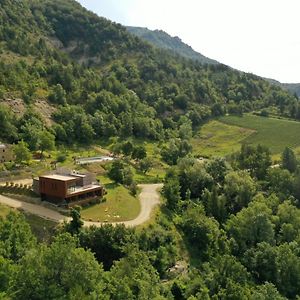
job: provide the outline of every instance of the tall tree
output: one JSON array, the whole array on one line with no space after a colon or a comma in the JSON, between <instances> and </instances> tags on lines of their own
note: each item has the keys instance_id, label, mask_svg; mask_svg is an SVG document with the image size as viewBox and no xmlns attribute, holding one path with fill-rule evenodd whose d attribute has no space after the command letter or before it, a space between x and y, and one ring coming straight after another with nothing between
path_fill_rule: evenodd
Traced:
<instances>
[{"instance_id":1,"label":"tall tree","mask_svg":"<svg viewBox=\"0 0 300 300\"><path fill-rule=\"evenodd\" d=\"M31 154L28 148L28 145L22 140L17 143L19 144L14 145L13 148L13 152L15 156L15 161L18 163L24 163L22 162L28 163L31 157Z\"/></svg>"},{"instance_id":2,"label":"tall tree","mask_svg":"<svg viewBox=\"0 0 300 300\"><path fill-rule=\"evenodd\" d=\"M295 172L295 171L297 167L297 160L295 155L292 149L286 147L283 152L282 155L282 168L289 170L291 173Z\"/></svg>"}]
</instances>

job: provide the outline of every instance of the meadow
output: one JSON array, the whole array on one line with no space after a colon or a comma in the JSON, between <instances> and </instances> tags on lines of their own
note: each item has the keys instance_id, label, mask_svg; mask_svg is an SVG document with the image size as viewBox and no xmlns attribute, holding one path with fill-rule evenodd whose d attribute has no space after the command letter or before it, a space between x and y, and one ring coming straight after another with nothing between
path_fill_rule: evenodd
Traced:
<instances>
[{"instance_id":1,"label":"meadow","mask_svg":"<svg viewBox=\"0 0 300 300\"><path fill-rule=\"evenodd\" d=\"M238 126L243 128L247 128L254 131L254 133L250 135L243 140L244 143L256 145L259 144L267 146L270 150L272 154L277 154L282 152L286 146L295 149L300 146L300 122L284 119L279 119L256 116L251 114L247 114L242 117L234 116L227 116L220 118L220 121L228 125Z\"/></svg>"},{"instance_id":2,"label":"meadow","mask_svg":"<svg viewBox=\"0 0 300 300\"><path fill-rule=\"evenodd\" d=\"M232 153L238 151L243 140L251 136L255 131L253 130L236 126L225 124L216 120L212 120L202 126L200 130L194 136L191 141L193 148L193 153L195 156L208 157L213 157L217 156L222 157Z\"/></svg>"}]
</instances>

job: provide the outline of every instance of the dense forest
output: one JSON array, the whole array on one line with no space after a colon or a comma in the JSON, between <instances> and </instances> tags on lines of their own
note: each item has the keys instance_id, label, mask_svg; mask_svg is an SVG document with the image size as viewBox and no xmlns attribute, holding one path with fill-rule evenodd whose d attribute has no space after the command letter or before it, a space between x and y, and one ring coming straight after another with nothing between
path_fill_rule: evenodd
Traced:
<instances>
[{"instance_id":1,"label":"dense forest","mask_svg":"<svg viewBox=\"0 0 300 300\"><path fill-rule=\"evenodd\" d=\"M278 87L273 86L256 76L235 71L223 65L204 65L155 48L128 33L126 28L99 17L81 7L77 2L69 0L59 1L27 1L3 0L0 7L0 65L0 96L3 100L21 98L26 104L27 110L22 118L16 116L0 102L0 124L2 129L0 139L9 142L15 142L23 139L33 149L38 148L38 137L32 137L28 132L38 132L47 130L50 138L58 144L90 143L94 140L117 136L131 136L156 140L164 140L178 136L181 115L185 115L192 123L194 129L210 118L227 113L225 112L240 114L270 106L277 106L281 114L299 119L300 113L298 100ZM46 100L57 109L52 118L52 125L45 124L42 116L31 108L38 99Z\"/></svg>"},{"instance_id":2,"label":"dense forest","mask_svg":"<svg viewBox=\"0 0 300 300\"><path fill-rule=\"evenodd\" d=\"M21 214L10 213L5 219L0 219L0 299L7 299L210 299L296 299L300 294L300 260L299 251L300 213L299 206L300 192L299 187L300 177L298 163L292 150L286 148L282 154L282 167L272 168L269 150L261 146L254 147L243 146L241 150L228 161L218 158L203 164L192 158L183 158L167 172L163 192L165 202L155 224L139 229L108 225L100 227L83 228L80 218L80 210L75 208L72 213L72 221L59 227L56 233L50 241L37 241Z\"/></svg>"}]
</instances>

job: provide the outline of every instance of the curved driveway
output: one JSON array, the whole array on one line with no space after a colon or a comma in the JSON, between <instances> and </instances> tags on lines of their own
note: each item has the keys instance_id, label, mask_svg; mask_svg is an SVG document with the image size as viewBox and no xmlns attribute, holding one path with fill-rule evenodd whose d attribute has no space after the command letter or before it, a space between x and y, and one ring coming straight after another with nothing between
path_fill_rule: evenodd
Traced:
<instances>
[{"instance_id":1,"label":"curved driveway","mask_svg":"<svg viewBox=\"0 0 300 300\"><path fill-rule=\"evenodd\" d=\"M139 215L134 219L129 221L109 223L114 225L117 224L123 224L127 227L137 226L149 220L152 211L155 206L160 203L159 189L162 188L163 184L142 184L138 186L142 189L139 197L141 204L141 210ZM38 205L25 202L17 200L4 196L0 195L0 203L4 204L13 208L20 209L43 218L51 220L57 222L69 221L71 219L63 215L54 210ZM84 226L100 226L107 223L95 222L84 221Z\"/></svg>"}]
</instances>

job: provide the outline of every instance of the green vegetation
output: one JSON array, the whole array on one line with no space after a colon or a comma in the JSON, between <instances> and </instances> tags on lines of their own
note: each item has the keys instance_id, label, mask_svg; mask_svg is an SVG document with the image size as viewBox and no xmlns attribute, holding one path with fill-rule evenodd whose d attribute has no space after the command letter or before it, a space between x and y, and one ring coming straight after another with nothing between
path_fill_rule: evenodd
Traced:
<instances>
[{"instance_id":1,"label":"green vegetation","mask_svg":"<svg viewBox=\"0 0 300 300\"><path fill-rule=\"evenodd\" d=\"M14 213L23 215L30 226L32 232L40 242L49 242L51 238L55 232L55 228L57 225L57 223L49 220L44 219L35 215L23 212L22 213L15 209L9 207L5 205L0 204L0 218L4 218L10 214L8 213Z\"/></svg>"},{"instance_id":2,"label":"green vegetation","mask_svg":"<svg viewBox=\"0 0 300 300\"><path fill-rule=\"evenodd\" d=\"M14 210L9 207L5 205L0 204L0 217L6 217L6 214L7 216L9 212L13 211Z\"/></svg>"},{"instance_id":3,"label":"green vegetation","mask_svg":"<svg viewBox=\"0 0 300 300\"><path fill-rule=\"evenodd\" d=\"M83 219L104 222L113 222L131 220L135 218L139 214L140 208L140 203L137 197L131 196L130 191L121 185L116 184L112 183L106 183L105 186L107 193L105 196L105 202L98 204L92 206L87 208L84 208L81 212Z\"/></svg>"},{"instance_id":4,"label":"green vegetation","mask_svg":"<svg viewBox=\"0 0 300 300\"><path fill-rule=\"evenodd\" d=\"M125 28L89 12L72 0L19 1L3 0L0 5L0 98L6 101L0 104L0 138L2 142L17 143L16 150L28 148L32 153L46 156L43 162L29 162L41 167L30 171L36 173L50 169L51 160L59 160L59 165L73 167L75 157L96 155L111 150L119 155L121 159L110 163L75 167L95 172L107 189L106 201L82 210L72 209L72 223L64 224L52 233L52 225L34 217L26 216L40 240L33 235L23 214L3 211L4 218L0 218L0 299L184 299L297 299L300 295L300 204L300 180L299 163L292 149L300 147L299 122L252 116L244 113L259 111L265 116L271 115L272 111L281 116L300 120L300 103L296 97L256 76L235 71L223 65L204 65L155 48L128 33ZM132 195L137 192L136 181L154 181L164 176L164 203L156 222L139 229L108 225L86 228L82 226L81 218L105 222L135 219L141 209L138 199ZM39 100L46 101L53 109L46 122L45 115L33 108ZM200 156L221 156L237 151L228 162L222 157L200 162L193 157L193 152ZM17 114L7 107L15 97L23 100L24 110ZM270 152L280 155L286 147L290 147L283 153L281 167L271 168ZM26 164L30 157L17 151L19 163ZM221 117L227 113L244 116ZM218 116L220 121L206 122ZM23 187L16 187L17 191L23 192Z\"/></svg>"},{"instance_id":5,"label":"green vegetation","mask_svg":"<svg viewBox=\"0 0 300 300\"><path fill-rule=\"evenodd\" d=\"M251 129L256 131L255 134L248 136L243 142L256 145L259 144L267 146L273 154L280 153L284 150L285 147L295 148L300 145L300 138L299 134L300 130L300 122L282 119L268 118L247 114L242 117L232 116L227 116L220 119L224 123L241 127Z\"/></svg>"},{"instance_id":6,"label":"green vegetation","mask_svg":"<svg viewBox=\"0 0 300 300\"><path fill-rule=\"evenodd\" d=\"M56 229L57 223L50 220L47 220L38 216L27 213L24 213L25 218L26 220L29 224L31 228L32 233L35 235L38 240L38 241L45 242L49 243L51 239L54 234Z\"/></svg>"},{"instance_id":7,"label":"green vegetation","mask_svg":"<svg viewBox=\"0 0 300 300\"><path fill-rule=\"evenodd\" d=\"M9 103L11 98L22 98L24 106L24 115L16 115L4 105L0 104L1 140L9 142L17 142L23 139L31 150L42 152L53 149L55 140L56 145L91 144L95 141L116 137L128 138L132 137L157 141L163 141L180 136L181 116L185 116L191 123L194 130L210 118L222 115L227 112L239 114L272 106L278 107L280 114L296 118L300 117L299 104L296 97L256 76L235 71L223 65L205 65L153 47L127 32L126 28L99 17L84 9L76 1L69 0L23 1L17 4L12 0L5 0L0 7L1 24L0 29L1 42L0 49L0 88L1 98ZM53 111L45 122L45 116L33 109L37 100L44 100L51 104Z\"/></svg>"},{"instance_id":8,"label":"green vegetation","mask_svg":"<svg viewBox=\"0 0 300 300\"><path fill-rule=\"evenodd\" d=\"M198 61L204 64L218 64L215 60L210 59L195 51L189 46L181 41L180 37L172 37L164 31L160 30L155 30L153 31L146 28L139 27L135 27L127 26L127 30L137 36L159 48L165 49L178 54L181 56Z\"/></svg>"},{"instance_id":9,"label":"green vegetation","mask_svg":"<svg viewBox=\"0 0 300 300\"><path fill-rule=\"evenodd\" d=\"M207 123L203 125L199 131L195 135L191 141L193 148L193 154L197 156L210 157L218 156L221 157L231 154L239 150L240 146L243 141L254 133L254 130L249 129L230 125L214 120Z\"/></svg>"},{"instance_id":10,"label":"green vegetation","mask_svg":"<svg viewBox=\"0 0 300 300\"><path fill-rule=\"evenodd\" d=\"M64 225L54 233L54 237L47 244L38 242L31 232L22 214L9 213L5 218L0 218L0 273L1 279L0 290L2 295L9 299L55 299L65 297L79 299L93 299L95 294L100 299L212 299L216 298L233 299L280 299L296 299L300 292L299 285L294 283L300 280L300 260L298 255L300 227L299 223L300 211L298 207L299 191L299 172L290 173L287 169L270 168L270 152L265 148L260 146L254 147L245 146L231 159L231 166L225 159L217 158L201 164L192 158L186 157L178 160L178 164L168 170L163 191L166 202L155 223L138 229L109 225L87 228L82 227L79 210L73 209L73 223ZM115 188L106 196L116 199L115 191L125 187L107 183L108 188ZM289 149L289 157L294 157L293 153ZM284 181L284 188L279 188Z\"/></svg>"}]
</instances>

